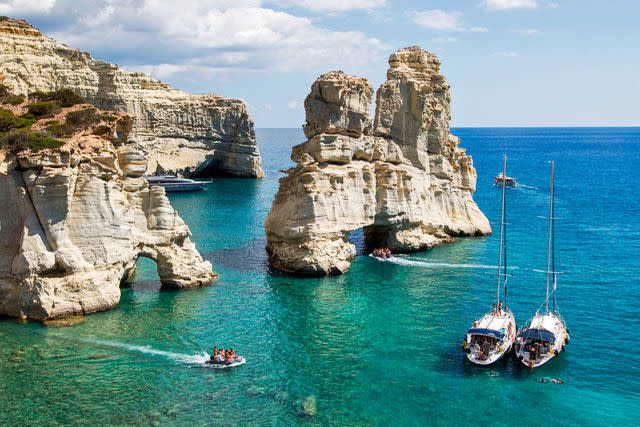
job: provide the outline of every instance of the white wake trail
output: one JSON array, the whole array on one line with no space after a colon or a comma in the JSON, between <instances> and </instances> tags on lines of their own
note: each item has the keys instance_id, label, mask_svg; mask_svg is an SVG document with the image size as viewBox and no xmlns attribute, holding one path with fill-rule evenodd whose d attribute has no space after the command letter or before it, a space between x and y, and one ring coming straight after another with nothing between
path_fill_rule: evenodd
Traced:
<instances>
[{"instance_id":1,"label":"white wake trail","mask_svg":"<svg viewBox=\"0 0 640 427\"><path fill-rule=\"evenodd\" d=\"M532 186L527 185L518 183L516 186L516 188L522 188L529 189L538 190L538 187Z\"/></svg>"},{"instance_id":2,"label":"white wake trail","mask_svg":"<svg viewBox=\"0 0 640 427\"><path fill-rule=\"evenodd\" d=\"M207 352L203 351L199 354L193 355L166 351L155 349L150 346L145 346L135 345L119 342L97 339L88 339L90 338L81 340L83 341L94 344L122 349L131 352L135 352L162 357L180 363L198 365L204 364L211 357Z\"/></svg>"},{"instance_id":3,"label":"white wake trail","mask_svg":"<svg viewBox=\"0 0 640 427\"><path fill-rule=\"evenodd\" d=\"M406 266L412 266L426 268L457 268L480 269L496 269L498 266L466 263L452 263L430 262L414 260L393 256L386 259L371 256L379 261L391 263Z\"/></svg>"}]
</instances>

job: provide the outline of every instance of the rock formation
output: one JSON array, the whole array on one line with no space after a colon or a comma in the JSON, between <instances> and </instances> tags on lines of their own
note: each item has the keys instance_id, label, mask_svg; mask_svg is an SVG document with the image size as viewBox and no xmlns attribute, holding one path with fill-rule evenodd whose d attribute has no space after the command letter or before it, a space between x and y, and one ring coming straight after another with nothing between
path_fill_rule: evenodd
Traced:
<instances>
[{"instance_id":1,"label":"rock formation","mask_svg":"<svg viewBox=\"0 0 640 427\"><path fill-rule=\"evenodd\" d=\"M0 314L23 318L46 319L93 312L116 306L119 302L121 281L131 273L139 256L155 259L163 286L182 288L210 284L215 276L210 263L203 260L190 239L190 230L171 206L162 187L149 187L142 175L147 168L145 154L125 143L131 120L125 114L101 112L86 104L62 109L55 104L46 118L38 120L26 112L27 105L17 97L10 98L11 104L1 104L0 174ZM43 114L44 107L53 105L39 102L38 114ZM52 133L62 135L59 139L51 138Z\"/></svg>"},{"instance_id":2,"label":"rock formation","mask_svg":"<svg viewBox=\"0 0 640 427\"><path fill-rule=\"evenodd\" d=\"M348 76L340 71L333 71L318 77L305 101L306 119L304 131L308 141L293 148L291 157L296 163L280 181L280 186L265 224L271 265L278 269L305 275L335 274L345 272L355 254L355 246L348 241L348 233L364 227L365 241L369 248L386 247L398 252L429 248L457 237L489 234L491 230L489 222L472 199L476 183L476 173L471 159L459 145L459 139L449 133L450 101L449 86L440 72L440 63L436 56L417 47L403 48L390 56L386 82L378 90L373 129L369 117L373 91L367 79Z\"/></svg>"},{"instance_id":3,"label":"rock formation","mask_svg":"<svg viewBox=\"0 0 640 427\"><path fill-rule=\"evenodd\" d=\"M242 177L262 177L263 173L252 120L244 103L240 100L226 98L212 94L192 95L172 88L143 74L124 71L115 65L93 59L89 54L66 46L44 35L24 21L0 18L0 73L6 77L4 84L14 93L26 94L36 91L51 91L66 88L72 89L98 108L127 113L135 119L130 137L148 157L148 173L171 172L195 176L228 175Z\"/></svg>"}]
</instances>

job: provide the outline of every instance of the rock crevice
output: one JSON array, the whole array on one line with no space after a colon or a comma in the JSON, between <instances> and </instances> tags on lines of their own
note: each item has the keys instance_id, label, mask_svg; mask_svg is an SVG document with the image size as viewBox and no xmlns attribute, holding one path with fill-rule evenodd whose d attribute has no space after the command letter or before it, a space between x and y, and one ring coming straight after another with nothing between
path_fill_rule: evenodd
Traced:
<instances>
[{"instance_id":1,"label":"rock crevice","mask_svg":"<svg viewBox=\"0 0 640 427\"><path fill-rule=\"evenodd\" d=\"M386 82L377 91L373 126L370 119L373 90L367 79L349 76L338 70L321 75L313 84L305 101L306 119L304 131L308 141L292 148L292 158L296 163L280 181L280 186L265 224L271 265L280 270L306 275L338 274L347 271L356 249L347 239L349 231L364 228L365 242L370 248L384 246L398 252L429 248L461 236L483 235L491 232L490 224L471 197L475 191L476 175L472 160L459 145L459 139L449 133L450 101L449 86L440 72L440 63L436 56L417 47L403 48L390 56Z\"/></svg>"}]
</instances>

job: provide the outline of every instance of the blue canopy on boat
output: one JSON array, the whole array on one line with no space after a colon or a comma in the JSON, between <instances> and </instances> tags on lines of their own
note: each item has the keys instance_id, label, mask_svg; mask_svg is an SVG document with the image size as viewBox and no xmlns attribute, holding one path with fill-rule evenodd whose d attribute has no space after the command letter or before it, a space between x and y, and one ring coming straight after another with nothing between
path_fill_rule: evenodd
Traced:
<instances>
[{"instance_id":1,"label":"blue canopy on boat","mask_svg":"<svg viewBox=\"0 0 640 427\"><path fill-rule=\"evenodd\" d=\"M494 330L483 328L470 328L467 333L470 334L477 335L490 336L496 338L500 340L504 337L504 333L496 330Z\"/></svg>"},{"instance_id":2,"label":"blue canopy on boat","mask_svg":"<svg viewBox=\"0 0 640 427\"><path fill-rule=\"evenodd\" d=\"M528 328L520 332L518 336L525 340L536 340L550 342L555 342L555 335L551 332L545 329L532 329Z\"/></svg>"}]
</instances>

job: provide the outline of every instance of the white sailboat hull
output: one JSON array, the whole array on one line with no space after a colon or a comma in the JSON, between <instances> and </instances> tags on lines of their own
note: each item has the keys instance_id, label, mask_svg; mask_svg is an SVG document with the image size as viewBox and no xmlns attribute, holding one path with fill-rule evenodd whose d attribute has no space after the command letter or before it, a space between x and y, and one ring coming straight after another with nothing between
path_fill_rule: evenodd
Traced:
<instances>
[{"instance_id":1,"label":"white sailboat hull","mask_svg":"<svg viewBox=\"0 0 640 427\"><path fill-rule=\"evenodd\" d=\"M509 310L504 310L500 313L495 313L491 312L487 313L480 319L475 322L469 330L465 339L464 350L469 361L478 365L490 365L501 359L510 352L515 341L516 333L516 322L513 313ZM481 343L488 340L495 344L488 349ZM503 335L500 340L490 334L494 331Z\"/></svg>"},{"instance_id":2,"label":"white sailboat hull","mask_svg":"<svg viewBox=\"0 0 640 427\"><path fill-rule=\"evenodd\" d=\"M564 321L559 316L554 313L534 316L530 323L529 327L519 333L516 343L516 356L524 365L530 368L535 368L543 365L563 351L565 346L569 341L570 337ZM519 337L527 330L533 330L532 336L535 336L537 330L547 331L553 334L555 338L554 342L550 342L546 345L540 346L540 350L533 352L529 352L530 346ZM541 342L541 340L536 341Z\"/></svg>"}]
</instances>

